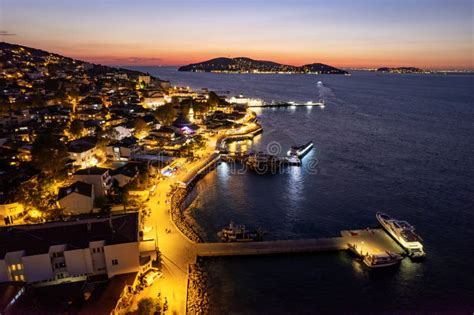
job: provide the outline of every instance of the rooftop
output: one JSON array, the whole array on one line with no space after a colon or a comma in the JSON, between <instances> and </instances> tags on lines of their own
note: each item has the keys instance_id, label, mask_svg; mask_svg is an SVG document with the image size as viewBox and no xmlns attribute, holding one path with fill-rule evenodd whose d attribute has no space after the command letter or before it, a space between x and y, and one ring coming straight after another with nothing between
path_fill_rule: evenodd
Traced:
<instances>
[{"instance_id":1,"label":"rooftop","mask_svg":"<svg viewBox=\"0 0 474 315\"><path fill-rule=\"evenodd\" d=\"M34 255L48 252L50 246L64 244L70 249L87 248L90 242L104 240L108 245L132 242L138 241L138 213L131 213L120 215L67 221L63 222L54 222L39 224L0 228L0 259L4 258L5 254L9 252L25 250L27 255Z\"/></svg>"},{"instance_id":2,"label":"rooftop","mask_svg":"<svg viewBox=\"0 0 474 315\"><path fill-rule=\"evenodd\" d=\"M63 187L59 189L58 198L58 200L63 198L74 192L85 196L92 197L93 185L85 183L80 181L76 181L71 185L67 187Z\"/></svg>"},{"instance_id":3,"label":"rooftop","mask_svg":"<svg viewBox=\"0 0 474 315\"><path fill-rule=\"evenodd\" d=\"M81 169L75 172L74 175L102 175L108 171L110 170L106 168L96 167L92 167L90 168Z\"/></svg>"}]
</instances>

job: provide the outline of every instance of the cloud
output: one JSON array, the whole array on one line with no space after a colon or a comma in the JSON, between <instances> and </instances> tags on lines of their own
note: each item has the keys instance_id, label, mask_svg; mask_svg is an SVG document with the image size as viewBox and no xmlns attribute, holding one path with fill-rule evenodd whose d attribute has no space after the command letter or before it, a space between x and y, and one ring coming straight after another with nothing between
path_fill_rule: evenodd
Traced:
<instances>
[{"instance_id":1,"label":"cloud","mask_svg":"<svg viewBox=\"0 0 474 315\"><path fill-rule=\"evenodd\" d=\"M0 36L15 36L18 34L11 33L5 30L0 30Z\"/></svg>"}]
</instances>

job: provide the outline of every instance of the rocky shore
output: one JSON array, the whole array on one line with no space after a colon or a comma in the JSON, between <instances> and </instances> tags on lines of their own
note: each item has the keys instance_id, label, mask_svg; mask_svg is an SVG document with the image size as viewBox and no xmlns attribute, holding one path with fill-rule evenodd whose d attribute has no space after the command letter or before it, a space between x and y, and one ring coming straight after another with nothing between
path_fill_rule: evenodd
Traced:
<instances>
[{"instance_id":1,"label":"rocky shore","mask_svg":"<svg viewBox=\"0 0 474 315\"><path fill-rule=\"evenodd\" d=\"M188 283L187 313L192 314L209 314L209 297L206 291L207 281L208 277L206 273L205 269L199 262L189 266Z\"/></svg>"},{"instance_id":2,"label":"rocky shore","mask_svg":"<svg viewBox=\"0 0 474 315\"><path fill-rule=\"evenodd\" d=\"M196 243L204 242L202 238L195 230L186 220L183 214L182 209L182 205L186 198L189 192L188 190L193 188L186 189L184 188L180 188L176 187L171 193L170 204L170 210L172 219L178 228L187 238Z\"/></svg>"}]
</instances>

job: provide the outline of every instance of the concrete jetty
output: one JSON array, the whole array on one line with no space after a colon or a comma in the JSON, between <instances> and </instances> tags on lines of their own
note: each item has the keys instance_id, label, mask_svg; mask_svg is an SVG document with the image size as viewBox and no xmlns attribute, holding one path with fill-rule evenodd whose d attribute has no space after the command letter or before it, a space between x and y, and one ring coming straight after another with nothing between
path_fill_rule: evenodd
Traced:
<instances>
[{"instance_id":1,"label":"concrete jetty","mask_svg":"<svg viewBox=\"0 0 474 315\"><path fill-rule=\"evenodd\" d=\"M345 242L347 246L352 246L356 251L359 256L370 255L374 255L389 252L391 252L403 255L406 252L396 242L382 229L365 229L363 230L351 230L341 231L341 235Z\"/></svg>"},{"instance_id":2,"label":"concrete jetty","mask_svg":"<svg viewBox=\"0 0 474 315\"><path fill-rule=\"evenodd\" d=\"M195 245L196 255L202 257L238 256L261 255L268 255L333 251L345 250L349 249L349 245L355 245L362 250L364 254L375 254L388 251L400 254L404 253L403 249L382 229L366 229L362 230L355 230L341 231L341 237L310 239L288 240L282 240L255 242L242 242L224 243L220 242L208 243L199 243Z\"/></svg>"},{"instance_id":3,"label":"concrete jetty","mask_svg":"<svg viewBox=\"0 0 474 315\"><path fill-rule=\"evenodd\" d=\"M261 241L263 242L246 242L224 243L204 243L196 244L196 250L197 256L203 257L222 256L236 256L259 255L285 254L294 253L316 252L323 251L334 251L347 249L347 245L342 237L335 237L333 238L307 239L293 240Z\"/></svg>"}]
</instances>

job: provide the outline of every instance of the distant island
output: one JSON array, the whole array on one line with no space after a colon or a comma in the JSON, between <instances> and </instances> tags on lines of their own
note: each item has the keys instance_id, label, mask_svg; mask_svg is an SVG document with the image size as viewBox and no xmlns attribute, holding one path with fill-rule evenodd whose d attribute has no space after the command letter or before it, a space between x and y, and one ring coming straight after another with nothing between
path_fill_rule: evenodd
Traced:
<instances>
[{"instance_id":1,"label":"distant island","mask_svg":"<svg viewBox=\"0 0 474 315\"><path fill-rule=\"evenodd\" d=\"M295 73L318 74L348 74L348 72L322 63L316 63L299 66L285 65L270 61L256 60L244 57L230 58L222 57L180 67L177 71L206 72L216 72L239 73Z\"/></svg>"},{"instance_id":2,"label":"distant island","mask_svg":"<svg viewBox=\"0 0 474 315\"><path fill-rule=\"evenodd\" d=\"M413 67L382 67L375 70L378 72L398 73L428 73L430 72L419 68Z\"/></svg>"}]
</instances>

